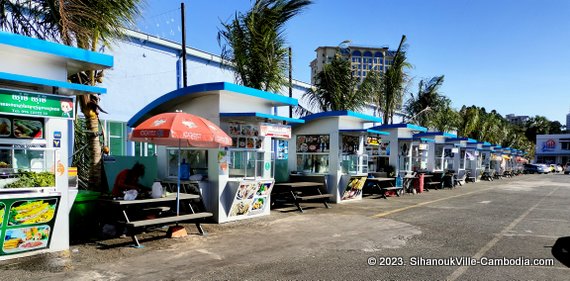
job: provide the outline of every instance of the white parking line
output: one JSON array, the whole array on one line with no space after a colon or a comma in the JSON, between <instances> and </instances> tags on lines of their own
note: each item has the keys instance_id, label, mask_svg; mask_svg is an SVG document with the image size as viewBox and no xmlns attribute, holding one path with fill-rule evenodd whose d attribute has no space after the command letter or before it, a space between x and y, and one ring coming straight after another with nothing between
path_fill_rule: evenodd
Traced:
<instances>
[{"instance_id":1,"label":"white parking line","mask_svg":"<svg viewBox=\"0 0 570 281\"><path fill-rule=\"evenodd\" d=\"M495 237L480 249L472 258L479 259L494 246L499 242L499 240L507 234L531 212L536 208L547 198L559 189L561 187L557 187L542 198L534 205L522 214L508 225ZM470 266L461 266L451 274L446 280L452 281L457 280L460 276L464 274L469 267Z\"/></svg>"}]
</instances>

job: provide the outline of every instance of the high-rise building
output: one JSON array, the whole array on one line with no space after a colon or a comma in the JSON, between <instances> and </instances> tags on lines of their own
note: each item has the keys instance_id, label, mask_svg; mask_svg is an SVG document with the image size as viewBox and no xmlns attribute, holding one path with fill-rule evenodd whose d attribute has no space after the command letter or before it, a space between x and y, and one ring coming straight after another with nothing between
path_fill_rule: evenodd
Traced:
<instances>
[{"instance_id":1,"label":"high-rise building","mask_svg":"<svg viewBox=\"0 0 570 281\"><path fill-rule=\"evenodd\" d=\"M570 114L569 112L566 116L566 128L567 132L570 132Z\"/></svg>"},{"instance_id":2,"label":"high-rise building","mask_svg":"<svg viewBox=\"0 0 570 281\"><path fill-rule=\"evenodd\" d=\"M368 72L374 70L384 72L392 64L395 51L389 50L388 47L372 47L351 45L349 46L321 46L316 49L316 58L310 63L311 71L311 84L314 84L316 76L322 70L324 65L331 62L335 55L338 53L351 61L352 75L362 81Z\"/></svg>"},{"instance_id":3,"label":"high-rise building","mask_svg":"<svg viewBox=\"0 0 570 281\"><path fill-rule=\"evenodd\" d=\"M529 116L517 116L513 114L508 114L504 117L512 124L513 124L521 126L525 124L529 119Z\"/></svg>"}]
</instances>

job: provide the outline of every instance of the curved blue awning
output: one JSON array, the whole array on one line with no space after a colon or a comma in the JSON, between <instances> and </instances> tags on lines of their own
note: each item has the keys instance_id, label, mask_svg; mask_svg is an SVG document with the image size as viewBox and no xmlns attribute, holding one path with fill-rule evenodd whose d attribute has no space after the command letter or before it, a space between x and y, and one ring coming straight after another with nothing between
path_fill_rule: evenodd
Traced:
<instances>
[{"instance_id":1,"label":"curved blue awning","mask_svg":"<svg viewBox=\"0 0 570 281\"><path fill-rule=\"evenodd\" d=\"M235 84L224 82L217 82L213 83L198 84L175 90L168 93L154 100L134 115L126 124L130 127L134 127L151 116L162 107L171 107L180 103L182 97L189 99L203 95L211 94L216 91L225 91L257 98L271 106L294 106L298 105L297 99L264 91Z\"/></svg>"}]
</instances>

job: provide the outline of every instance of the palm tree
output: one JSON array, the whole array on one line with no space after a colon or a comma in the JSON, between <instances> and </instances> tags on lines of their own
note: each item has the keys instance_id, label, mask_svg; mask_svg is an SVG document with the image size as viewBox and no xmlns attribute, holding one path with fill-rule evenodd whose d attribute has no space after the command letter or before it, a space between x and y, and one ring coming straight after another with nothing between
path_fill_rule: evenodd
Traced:
<instances>
[{"instance_id":1,"label":"palm tree","mask_svg":"<svg viewBox=\"0 0 570 281\"><path fill-rule=\"evenodd\" d=\"M458 128L458 135L465 136L472 136L477 129L480 121L480 111L478 107L473 105L469 107L463 106L459 112L461 120L460 124Z\"/></svg>"},{"instance_id":2,"label":"palm tree","mask_svg":"<svg viewBox=\"0 0 570 281\"><path fill-rule=\"evenodd\" d=\"M218 33L218 41L222 48L222 58L233 62L235 69L237 81L246 86L267 91L278 92L287 84L286 74L287 64L286 60L288 51L285 45L284 30L285 24L309 5L312 4L312 0L256 0L251 10L244 14L238 12L229 23L222 23L222 27Z\"/></svg>"},{"instance_id":3,"label":"palm tree","mask_svg":"<svg viewBox=\"0 0 570 281\"><path fill-rule=\"evenodd\" d=\"M418 85L418 92L416 96L412 94L406 103L404 109L408 115L412 116L418 125L425 127L435 127L435 124L438 113L444 112L449 113L448 109L451 101L438 93L440 87L444 81L444 75L434 77L427 82L422 79Z\"/></svg>"},{"instance_id":4,"label":"palm tree","mask_svg":"<svg viewBox=\"0 0 570 281\"><path fill-rule=\"evenodd\" d=\"M451 107L451 100L446 97L442 97L442 104L441 108L435 111L435 115L431 123L433 127L442 132L447 132L452 131L458 129L461 123L461 117L459 113Z\"/></svg>"},{"instance_id":5,"label":"palm tree","mask_svg":"<svg viewBox=\"0 0 570 281\"><path fill-rule=\"evenodd\" d=\"M345 110L358 111L370 103L373 92L377 90L379 74L369 73L360 86L359 81L352 75L351 68L351 63L337 54L330 63L324 65L323 70L316 75L316 80L314 88L309 89L302 97L307 103L307 108L298 105L296 110L299 115L304 116L314 113L314 111L330 111Z\"/></svg>"},{"instance_id":6,"label":"palm tree","mask_svg":"<svg viewBox=\"0 0 570 281\"><path fill-rule=\"evenodd\" d=\"M392 123L394 112L401 106L405 85L407 82L407 76L404 70L412 66L406 61L406 46L405 44L406 36L403 34L398 48L394 56L393 63L385 72L383 78L383 95L384 103L382 109L384 123Z\"/></svg>"},{"instance_id":7,"label":"palm tree","mask_svg":"<svg viewBox=\"0 0 570 281\"><path fill-rule=\"evenodd\" d=\"M47 40L51 40L89 50L96 51L103 45L107 46L114 40L121 37L125 27L133 24L136 16L140 15L139 7L142 1L138 0L33 0L0 0L0 24L2 28L15 33ZM89 132L90 146L90 151L92 162L89 171L89 181L92 188L99 188L101 180L101 147L99 123L99 95L90 94L78 96L78 103L81 111L87 120L85 129ZM75 83L90 85L94 85L102 82L103 72L90 70L72 75L69 79ZM78 173L88 172L79 168Z\"/></svg>"}]
</instances>

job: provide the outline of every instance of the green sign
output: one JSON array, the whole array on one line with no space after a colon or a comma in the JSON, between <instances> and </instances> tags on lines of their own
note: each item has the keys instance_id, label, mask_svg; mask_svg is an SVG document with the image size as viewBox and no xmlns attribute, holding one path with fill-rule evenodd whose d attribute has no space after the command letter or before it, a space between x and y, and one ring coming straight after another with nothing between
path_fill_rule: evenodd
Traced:
<instances>
[{"instance_id":1,"label":"green sign","mask_svg":"<svg viewBox=\"0 0 570 281\"><path fill-rule=\"evenodd\" d=\"M265 163L264 167L266 171L269 171L271 168L271 163L269 162L265 162Z\"/></svg>"},{"instance_id":2,"label":"green sign","mask_svg":"<svg viewBox=\"0 0 570 281\"><path fill-rule=\"evenodd\" d=\"M12 114L30 116L36 116L71 119L74 118L74 98L42 94L0 89L0 113Z\"/></svg>"},{"instance_id":3,"label":"green sign","mask_svg":"<svg viewBox=\"0 0 570 281\"><path fill-rule=\"evenodd\" d=\"M59 197L45 197L41 198L22 198L0 199L0 243L1 241L0 255L8 255L49 248L50 243L58 207Z\"/></svg>"}]
</instances>

